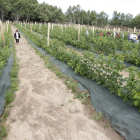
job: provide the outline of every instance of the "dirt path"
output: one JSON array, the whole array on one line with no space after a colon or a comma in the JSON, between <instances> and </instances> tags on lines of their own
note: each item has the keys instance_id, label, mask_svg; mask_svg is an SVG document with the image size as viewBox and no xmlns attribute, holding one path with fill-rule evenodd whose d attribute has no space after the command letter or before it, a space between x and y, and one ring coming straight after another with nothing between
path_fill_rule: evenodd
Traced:
<instances>
[{"instance_id":1,"label":"dirt path","mask_svg":"<svg viewBox=\"0 0 140 140\"><path fill-rule=\"evenodd\" d=\"M19 79L20 85L19 89L16 93L16 98L14 102L14 107L13 107L5 125L9 126L9 130L8 135L6 139L9 140L122 140L124 139L118 135L113 129L109 128L104 129L103 124L102 125L98 123L94 120L86 115L87 111L85 107L81 102L81 101L77 99L73 99L73 93L58 79L56 75L45 67L43 62L38 55L36 55L34 50L28 43L26 39L22 36L21 40L19 45L16 45L17 56L20 60L19 65L20 65L19 74ZM16 29L12 27L13 34Z\"/></svg>"}]
</instances>

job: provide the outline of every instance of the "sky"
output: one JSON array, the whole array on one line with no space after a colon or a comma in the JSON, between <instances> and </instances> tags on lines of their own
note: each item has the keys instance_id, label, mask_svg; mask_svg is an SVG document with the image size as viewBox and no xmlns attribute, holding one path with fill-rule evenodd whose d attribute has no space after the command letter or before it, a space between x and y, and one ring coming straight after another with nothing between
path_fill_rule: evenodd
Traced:
<instances>
[{"instance_id":1,"label":"sky","mask_svg":"<svg viewBox=\"0 0 140 140\"><path fill-rule=\"evenodd\" d=\"M98 13L100 13L102 11L106 12L109 16L109 19L111 19L113 14L113 11L116 10L118 12L127 14L128 13L132 14L133 16L134 17L140 13L139 7L140 3L140 0L38 0L39 3L43 3L44 2L50 5L56 6L61 8L64 14L66 12L69 6L73 6L76 5L74 6L80 5L82 9L86 11L91 10L89 11L94 10Z\"/></svg>"}]
</instances>

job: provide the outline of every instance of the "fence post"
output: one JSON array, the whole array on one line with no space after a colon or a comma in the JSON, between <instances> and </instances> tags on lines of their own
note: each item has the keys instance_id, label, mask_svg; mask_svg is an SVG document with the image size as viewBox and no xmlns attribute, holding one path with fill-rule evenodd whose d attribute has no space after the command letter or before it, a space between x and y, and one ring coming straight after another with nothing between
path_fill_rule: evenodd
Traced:
<instances>
[{"instance_id":1,"label":"fence post","mask_svg":"<svg viewBox=\"0 0 140 140\"><path fill-rule=\"evenodd\" d=\"M78 28L79 26L78 31L78 42L80 39L80 23L79 25Z\"/></svg>"},{"instance_id":2,"label":"fence post","mask_svg":"<svg viewBox=\"0 0 140 140\"><path fill-rule=\"evenodd\" d=\"M5 40L3 31L1 19L0 21L1 31L3 41L4 43L4 47L5 45Z\"/></svg>"},{"instance_id":3,"label":"fence post","mask_svg":"<svg viewBox=\"0 0 140 140\"><path fill-rule=\"evenodd\" d=\"M134 27L134 34L136 30L136 27Z\"/></svg>"},{"instance_id":4,"label":"fence post","mask_svg":"<svg viewBox=\"0 0 140 140\"><path fill-rule=\"evenodd\" d=\"M115 26L114 28L114 39L115 37Z\"/></svg>"},{"instance_id":5,"label":"fence post","mask_svg":"<svg viewBox=\"0 0 140 140\"><path fill-rule=\"evenodd\" d=\"M47 41L47 46L49 46L49 37L50 27L50 23L48 23L48 28Z\"/></svg>"}]
</instances>

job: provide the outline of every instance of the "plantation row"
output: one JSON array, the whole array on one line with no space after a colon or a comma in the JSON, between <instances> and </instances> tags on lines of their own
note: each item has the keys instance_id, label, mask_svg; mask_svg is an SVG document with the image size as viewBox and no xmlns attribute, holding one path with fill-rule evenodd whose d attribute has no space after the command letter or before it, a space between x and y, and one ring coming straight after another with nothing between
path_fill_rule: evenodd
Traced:
<instances>
[{"instance_id":1,"label":"plantation row","mask_svg":"<svg viewBox=\"0 0 140 140\"><path fill-rule=\"evenodd\" d=\"M126 60L125 61L133 64L137 66L140 66L140 56L139 52L140 48L140 44L132 43L130 41L126 40L122 39L124 38L115 39L112 37L111 36L107 37L102 37L95 34L93 35L92 31L88 31L91 32L91 35L86 35L85 32L87 30L83 29L80 34L80 39L78 42L78 33L77 29L68 27L70 28L63 29L63 33L61 27L55 26L54 25L53 30L50 31L50 36L51 38L55 38L66 43L74 46L79 49L80 48L84 50L87 50L98 53L102 53L106 55L112 54L111 55L115 58L119 57L123 60L122 61ZM34 31L46 36L47 36L47 26L43 25L40 30L37 24L32 27L33 31ZM116 48L117 49L122 50L124 51L119 51L122 53L117 52ZM28 24L27 26L29 28L30 28Z\"/></svg>"},{"instance_id":2,"label":"plantation row","mask_svg":"<svg viewBox=\"0 0 140 140\"><path fill-rule=\"evenodd\" d=\"M35 43L38 47L42 47L46 52L67 63L71 68L75 70L76 73L80 73L83 76L92 80L97 81L98 84L101 84L106 87L114 94L121 97L124 101L129 101L140 109L140 97L139 93L140 87L139 82L140 84L140 71L137 71L137 67L130 67L126 69L124 64L123 66L122 62L123 62L121 57L116 57L116 61L114 63L113 61L113 57L111 56L106 56L100 55L96 58L94 54L88 51L86 51L80 54L72 49L71 48L68 52L67 48L63 42L56 39L51 39L50 42L49 46L47 46L47 42L46 37L45 35L40 37L39 35L32 33L28 30L25 30L25 27L22 27L17 24L15 24L27 37L31 39L31 41ZM129 77L123 78L124 77L120 74L124 69L129 72Z\"/></svg>"},{"instance_id":3,"label":"plantation row","mask_svg":"<svg viewBox=\"0 0 140 140\"><path fill-rule=\"evenodd\" d=\"M7 60L8 59L10 55L10 51L9 47L11 43L11 36L12 38L11 33L11 28L9 24L9 31L8 33L6 29L4 30L5 42L5 47L3 41L2 37L1 35L0 42L0 46L1 44L0 48L0 71L2 69L5 64L6 64ZM0 76L1 75L1 71L0 72Z\"/></svg>"}]
</instances>

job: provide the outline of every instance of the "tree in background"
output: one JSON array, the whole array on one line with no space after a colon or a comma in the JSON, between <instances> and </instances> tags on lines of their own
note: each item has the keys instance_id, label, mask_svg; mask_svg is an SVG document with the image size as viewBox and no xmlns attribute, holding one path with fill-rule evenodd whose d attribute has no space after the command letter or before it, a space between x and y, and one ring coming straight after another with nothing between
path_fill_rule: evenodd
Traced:
<instances>
[{"instance_id":1,"label":"tree in background","mask_svg":"<svg viewBox=\"0 0 140 140\"><path fill-rule=\"evenodd\" d=\"M45 22L49 21L50 12L49 9L49 5L44 2L45 3L39 4L38 4L35 10L36 12L36 16L38 21Z\"/></svg>"},{"instance_id":2,"label":"tree in background","mask_svg":"<svg viewBox=\"0 0 140 140\"><path fill-rule=\"evenodd\" d=\"M126 15L126 19L125 26L130 27L131 26L132 18L133 20L133 15L129 13L127 14Z\"/></svg>"},{"instance_id":3,"label":"tree in background","mask_svg":"<svg viewBox=\"0 0 140 140\"><path fill-rule=\"evenodd\" d=\"M0 12L1 20L3 21L5 17L9 16L8 15L8 12L11 11L12 7L11 2L10 4L10 0L0 0Z\"/></svg>"},{"instance_id":4,"label":"tree in background","mask_svg":"<svg viewBox=\"0 0 140 140\"><path fill-rule=\"evenodd\" d=\"M38 4L37 0L22 0L21 6L22 4L20 11L21 9L22 15L21 13L21 18L27 22L28 20L29 22L31 18L32 20L35 19L35 13L34 9L38 6Z\"/></svg>"},{"instance_id":5,"label":"tree in background","mask_svg":"<svg viewBox=\"0 0 140 140\"><path fill-rule=\"evenodd\" d=\"M73 12L72 11L72 7L70 5L69 8L68 7L66 14L65 12L66 18L68 18L70 23L72 23L72 16Z\"/></svg>"},{"instance_id":6,"label":"tree in background","mask_svg":"<svg viewBox=\"0 0 140 140\"><path fill-rule=\"evenodd\" d=\"M135 28L133 27L135 27L140 29L140 14L138 15L132 19L131 27Z\"/></svg>"},{"instance_id":7,"label":"tree in background","mask_svg":"<svg viewBox=\"0 0 140 140\"><path fill-rule=\"evenodd\" d=\"M120 18L120 26L124 26L126 22L126 17L124 13L121 13Z\"/></svg>"},{"instance_id":8,"label":"tree in background","mask_svg":"<svg viewBox=\"0 0 140 140\"><path fill-rule=\"evenodd\" d=\"M98 26L104 27L105 26L108 24L108 18L109 16L103 11L99 13L98 16L97 22Z\"/></svg>"},{"instance_id":9,"label":"tree in background","mask_svg":"<svg viewBox=\"0 0 140 140\"><path fill-rule=\"evenodd\" d=\"M56 6L53 6L48 4L44 2L44 3L39 4L37 0L0 0L0 18L2 21L7 19L18 22L19 20L24 21L28 21L47 22L51 22L62 23L66 22L70 23L83 24L95 26L101 26L101 27L105 26L109 24L117 26L123 26L140 28L140 14L136 16L133 19L133 15L129 13L125 15L124 13L121 13L117 11L114 11L111 19L108 19L109 16L103 11L99 13L96 13L98 12L91 10L93 11L88 10L88 11L83 10L80 5L74 6L69 6L65 14L62 11L62 9Z\"/></svg>"},{"instance_id":10,"label":"tree in background","mask_svg":"<svg viewBox=\"0 0 140 140\"><path fill-rule=\"evenodd\" d=\"M85 23L87 16L86 17L87 14L85 10L81 10L81 14L80 12L81 18L81 24L85 24Z\"/></svg>"},{"instance_id":11,"label":"tree in background","mask_svg":"<svg viewBox=\"0 0 140 140\"><path fill-rule=\"evenodd\" d=\"M90 16L91 23L92 27L93 25L97 26L97 15L96 11L91 11Z\"/></svg>"},{"instance_id":12,"label":"tree in background","mask_svg":"<svg viewBox=\"0 0 140 140\"><path fill-rule=\"evenodd\" d=\"M120 24L121 13L119 13L116 11L113 12L113 17L112 17L110 25L111 23L111 25L115 25L119 26Z\"/></svg>"}]
</instances>

